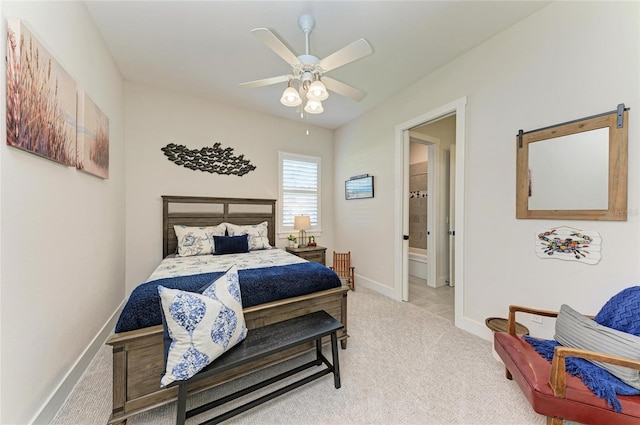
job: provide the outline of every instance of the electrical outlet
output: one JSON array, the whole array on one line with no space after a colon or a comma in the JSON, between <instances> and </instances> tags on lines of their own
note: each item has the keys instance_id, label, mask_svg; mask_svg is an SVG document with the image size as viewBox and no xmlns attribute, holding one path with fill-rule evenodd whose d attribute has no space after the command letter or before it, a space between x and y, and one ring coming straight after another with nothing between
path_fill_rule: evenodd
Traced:
<instances>
[{"instance_id":1,"label":"electrical outlet","mask_svg":"<svg viewBox=\"0 0 640 425\"><path fill-rule=\"evenodd\" d=\"M531 321L536 323L541 324L543 323L543 318L540 316L532 316L531 319Z\"/></svg>"}]
</instances>

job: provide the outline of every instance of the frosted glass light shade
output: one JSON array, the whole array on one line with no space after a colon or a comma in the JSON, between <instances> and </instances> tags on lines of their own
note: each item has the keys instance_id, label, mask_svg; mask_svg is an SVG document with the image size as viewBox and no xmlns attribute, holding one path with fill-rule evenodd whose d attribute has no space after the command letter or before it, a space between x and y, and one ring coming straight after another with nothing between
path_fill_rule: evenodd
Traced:
<instances>
[{"instance_id":1,"label":"frosted glass light shade","mask_svg":"<svg viewBox=\"0 0 640 425\"><path fill-rule=\"evenodd\" d=\"M320 81L316 79L309 87L307 94L307 98L311 100L322 101L326 100L330 96L324 84Z\"/></svg>"},{"instance_id":2,"label":"frosted glass light shade","mask_svg":"<svg viewBox=\"0 0 640 425\"><path fill-rule=\"evenodd\" d=\"M316 100L313 100L309 99L304 109L307 113L314 114L319 114L323 112L324 110L321 102Z\"/></svg>"},{"instance_id":3,"label":"frosted glass light shade","mask_svg":"<svg viewBox=\"0 0 640 425\"><path fill-rule=\"evenodd\" d=\"M293 107L300 105L302 101L296 89L292 87L287 87L284 91L282 96L280 100L281 103L286 106Z\"/></svg>"}]
</instances>

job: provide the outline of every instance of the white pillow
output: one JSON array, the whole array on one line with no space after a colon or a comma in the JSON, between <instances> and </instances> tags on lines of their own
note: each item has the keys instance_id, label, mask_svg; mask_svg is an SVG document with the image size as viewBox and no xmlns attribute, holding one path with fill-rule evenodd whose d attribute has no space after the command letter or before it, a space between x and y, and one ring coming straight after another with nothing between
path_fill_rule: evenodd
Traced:
<instances>
[{"instance_id":1,"label":"white pillow","mask_svg":"<svg viewBox=\"0 0 640 425\"><path fill-rule=\"evenodd\" d=\"M178 256L190 256L212 254L214 250L213 236L225 236L226 227L223 223L216 226L200 227L192 227L181 225L174 225L174 229L178 243Z\"/></svg>"},{"instance_id":2,"label":"white pillow","mask_svg":"<svg viewBox=\"0 0 640 425\"><path fill-rule=\"evenodd\" d=\"M163 323L171 340L166 358L165 371L161 379L161 388L177 380L189 379L225 352L243 340L248 335L243 313L237 267L234 265L223 275L209 285L202 294L166 288L160 285L158 286L164 317Z\"/></svg>"},{"instance_id":3,"label":"white pillow","mask_svg":"<svg viewBox=\"0 0 640 425\"><path fill-rule=\"evenodd\" d=\"M266 221L256 225L237 225L229 223L225 223L229 236L240 236L246 234L249 236L249 250L254 250L269 249L271 248L268 237L268 224Z\"/></svg>"}]
</instances>

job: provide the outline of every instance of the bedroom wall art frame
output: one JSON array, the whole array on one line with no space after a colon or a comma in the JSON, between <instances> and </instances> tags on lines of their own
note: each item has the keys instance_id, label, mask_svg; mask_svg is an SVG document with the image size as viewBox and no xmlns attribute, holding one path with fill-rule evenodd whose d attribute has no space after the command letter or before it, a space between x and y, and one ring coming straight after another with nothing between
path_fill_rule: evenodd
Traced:
<instances>
[{"instance_id":1,"label":"bedroom wall art frame","mask_svg":"<svg viewBox=\"0 0 640 425\"><path fill-rule=\"evenodd\" d=\"M20 19L7 18L7 144L68 166L76 166L76 100L77 84L29 30Z\"/></svg>"},{"instance_id":2,"label":"bedroom wall art frame","mask_svg":"<svg viewBox=\"0 0 640 425\"><path fill-rule=\"evenodd\" d=\"M77 123L77 160L76 167L80 170L107 180L109 176L109 119L84 91L78 92Z\"/></svg>"},{"instance_id":3,"label":"bedroom wall art frame","mask_svg":"<svg viewBox=\"0 0 640 425\"><path fill-rule=\"evenodd\" d=\"M348 200L358 199L373 198L374 196L374 181L373 176L365 175L363 176L356 176L351 178L345 182L345 199Z\"/></svg>"},{"instance_id":4,"label":"bedroom wall art frame","mask_svg":"<svg viewBox=\"0 0 640 425\"><path fill-rule=\"evenodd\" d=\"M520 131L516 138L517 161L516 166L516 219L559 219L627 221L628 153L628 138L629 108L625 108L624 104L619 104L616 110L527 132ZM564 205L549 204L540 209L529 204L533 195L538 196L540 191L548 191L557 199L562 199ZM545 152L571 152L566 157L560 153L555 156L546 154L535 162L542 165L536 169L532 164L531 151L543 145L552 149ZM589 206L579 206L589 194L590 187L601 187L604 194ZM594 175L599 175L594 168L594 162L604 162L596 168L601 170L602 177L591 186L579 187ZM558 189L566 181L580 182L562 189ZM542 176L545 180L548 184L541 184ZM570 206L566 206L568 197Z\"/></svg>"}]
</instances>

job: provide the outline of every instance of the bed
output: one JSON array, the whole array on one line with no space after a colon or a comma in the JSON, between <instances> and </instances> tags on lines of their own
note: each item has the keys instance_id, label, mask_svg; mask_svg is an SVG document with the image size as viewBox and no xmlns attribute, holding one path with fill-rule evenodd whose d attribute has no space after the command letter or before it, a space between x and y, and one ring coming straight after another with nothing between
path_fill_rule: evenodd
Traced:
<instances>
[{"instance_id":1,"label":"bed","mask_svg":"<svg viewBox=\"0 0 640 425\"><path fill-rule=\"evenodd\" d=\"M107 341L113 351L113 410L108 424L124 424L129 416L172 402L177 399L177 387L161 388L159 382L164 367L163 328L161 324L146 325L155 323L153 318L148 322L141 321L138 329L124 331L119 319L118 330ZM165 258L176 252L178 243L173 225L200 226L215 226L221 223L232 223L238 225L253 225L267 221L269 245L275 246L275 200L260 199L163 196L163 260L146 284L168 278L161 269L170 269L174 265ZM287 278L301 280L298 294L279 299L261 298L260 291L254 291L258 295L246 306L243 288L243 309L248 330L316 311L325 310L346 326L337 334L343 349L347 346L347 299L348 287L342 285L328 289L306 288L308 279L295 274L299 263L308 263L296 257L291 268L286 265L280 268L288 273ZM284 352L199 382L188 390L190 394L201 391L294 357L305 351L313 350L313 345L299 346ZM257 282L262 280L258 274L262 270L280 270L277 266L269 269L239 270L241 285L252 278ZM206 280L219 273L220 269L209 269L208 274L196 276L194 286L200 285L199 279ZM259 255L266 255L275 258L286 254L281 250L274 249ZM138 290L132 292L127 304ZM317 263L308 267L322 267ZM268 286L265 292L272 294ZM229 257L224 260L234 261ZM154 306L159 310L159 303Z\"/></svg>"}]
</instances>

